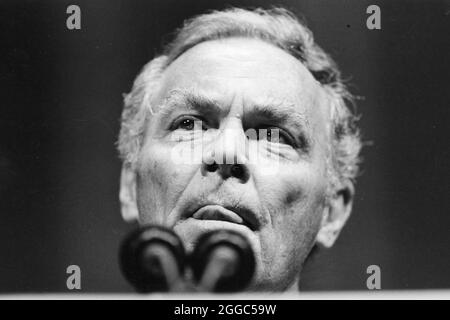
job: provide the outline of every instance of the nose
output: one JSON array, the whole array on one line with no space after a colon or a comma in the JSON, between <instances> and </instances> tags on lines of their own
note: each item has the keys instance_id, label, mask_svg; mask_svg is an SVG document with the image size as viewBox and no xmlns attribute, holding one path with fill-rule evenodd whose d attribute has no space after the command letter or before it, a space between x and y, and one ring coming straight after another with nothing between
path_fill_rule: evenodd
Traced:
<instances>
[{"instance_id":1,"label":"nose","mask_svg":"<svg viewBox=\"0 0 450 320\"><path fill-rule=\"evenodd\" d=\"M211 164L204 164L206 172L218 172L224 180L233 177L237 179L243 183L247 182L249 179L249 171L246 165L242 164L217 164L215 161Z\"/></svg>"},{"instance_id":2,"label":"nose","mask_svg":"<svg viewBox=\"0 0 450 320\"><path fill-rule=\"evenodd\" d=\"M247 140L240 119L233 119L228 122L228 124L221 132L213 142L209 145L203 158L202 167L204 174L217 172L223 179L235 178L244 183L248 181L250 177L250 173L248 165L247 148Z\"/></svg>"}]
</instances>

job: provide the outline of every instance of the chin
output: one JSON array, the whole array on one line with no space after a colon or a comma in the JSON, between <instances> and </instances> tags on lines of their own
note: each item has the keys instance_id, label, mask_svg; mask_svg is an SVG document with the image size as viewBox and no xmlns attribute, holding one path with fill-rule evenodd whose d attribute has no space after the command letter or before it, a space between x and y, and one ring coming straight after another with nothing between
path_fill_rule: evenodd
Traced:
<instances>
[{"instance_id":1,"label":"chin","mask_svg":"<svg viewBox=\"0 0 450 320\"><path fill-rule=\"evenodd\" d=\"M283 268L279 265L278 267L269 269L271 271L262 272L258 272L255 277L253 281L246 290L252 292L283 292L288 290L292 288L297 288L298 282L298 273L291 270L287 270L288 268ZM280 270L286 270L284 273L280 274ZM259 265L262 261L258 261Z\"/></svg>"}]
</instances>

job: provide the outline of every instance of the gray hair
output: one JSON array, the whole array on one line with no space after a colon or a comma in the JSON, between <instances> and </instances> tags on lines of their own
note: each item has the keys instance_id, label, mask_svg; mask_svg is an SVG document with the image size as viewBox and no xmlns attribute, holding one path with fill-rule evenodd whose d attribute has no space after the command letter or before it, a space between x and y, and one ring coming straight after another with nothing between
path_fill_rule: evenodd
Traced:
<instances>
[{"instance_id":1,"label":"gray hair","mask_svg":"<svg viewBox=\"0 0 450 320\"><path fill-rule=\"evenodd\" d=\"M150 103L151 97L157 90L162 73L175 59L188 50L198 44L206 41L234 37L244 37L260 39L282 49L301 61L326 91L331 111L332 126L330 152L329 170L333 178L333 184L344 179L354 180L358 174L359 156L362 144L360 138L359 130L356 125L357 118L349 107L353 105L353 99L342 80L339 69L332 59L314 41L312 32L290 12L283 8L247 10L236 8L232 8L224 11L215 11L195 17L186 21L183 27L178 31L174 40L165 47L163 54L155 58L145 65L135 80L131 92L124 97L124 106L118 143L118 148L121 158L125 165L135 166L142 143L147 117L154 113Z\"/></svg>"}]
</instances>

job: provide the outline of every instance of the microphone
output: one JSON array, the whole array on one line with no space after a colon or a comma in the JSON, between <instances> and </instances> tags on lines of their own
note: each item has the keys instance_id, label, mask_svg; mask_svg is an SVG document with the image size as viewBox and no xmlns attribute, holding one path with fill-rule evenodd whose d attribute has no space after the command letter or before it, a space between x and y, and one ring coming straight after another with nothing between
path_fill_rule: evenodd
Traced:
<instances>
[{"instance_id":1,"label":"microphone","mask_svg":"<svg viewBox=\"0 0 450 320\"><path fill-rule=\"evenodd\" d=\"M190 258L194 278L197 282L199 291L218 292L234 292L242 290L249 284L253 277L255 269L255 259L253 251L248 241L244 236L237 232L228 230L211 231L201 236Z\"/></svg>"},{"instance_id":2,"label":"microphone","mask_svg":"<svg viewBox=\"0 0 450 320\"><path fill-rule=\"evenodd\" d=\"M172 231L162 226L150 225L137 230L126 237L121 246L119 256L121 268L122 272L127 280L134 286L137 291L142 293L176 291L183 277L185 262L185 251L181 239Z\"/></svg>"}]
</instances>

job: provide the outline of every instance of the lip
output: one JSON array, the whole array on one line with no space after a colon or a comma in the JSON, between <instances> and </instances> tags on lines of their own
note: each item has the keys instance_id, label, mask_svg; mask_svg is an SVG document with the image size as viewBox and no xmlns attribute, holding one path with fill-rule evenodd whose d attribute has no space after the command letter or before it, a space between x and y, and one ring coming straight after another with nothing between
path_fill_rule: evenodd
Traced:
<instances>
[{"instance_id":1,"label":"lip","mask_svg":"<svg viewBox=\"0 0 450 320\"><path fill-rule=\"evenodd\" d=\"M200 220L209 220L224 221L248 227L250 230L255 231L258 226L256 216L252 211L246 208L239 207L235 206L224 206L217 204L208 204L197 207L188 217Z\"/></svg>"},{"instance_id":2,"label":"lip","mask_svg":"<svg viewBox=\"0 0 450 320\"><path fill-rule=\"evenodd\" d=\"M239 224L244 224L243 218L234 212L223 207L218 205L207 205L202 207L193 214L193 218L203 220L217 220L226 221Z\"/></svg>"}]
</instances>

